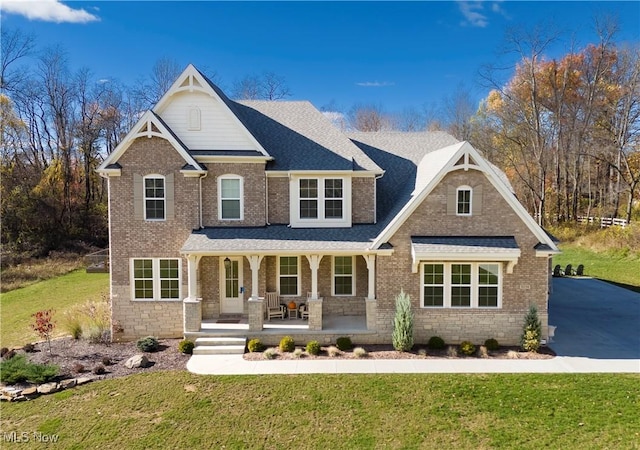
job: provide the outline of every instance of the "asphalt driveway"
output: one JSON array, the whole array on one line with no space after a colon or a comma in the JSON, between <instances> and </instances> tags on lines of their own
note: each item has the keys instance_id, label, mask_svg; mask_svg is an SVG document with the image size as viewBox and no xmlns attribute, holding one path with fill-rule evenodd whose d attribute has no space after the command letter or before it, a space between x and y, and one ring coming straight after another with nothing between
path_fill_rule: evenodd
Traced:
<instances>
[{"instance_id":1,"label":"asphalt driveway","mask_svg":"<svg viewBox=\"0 0 640 450\"><path fill-rule=\"evenodd\" d=\"M549 324L557 326L554 339L549 345L559 356L574 356L601 359L640 359L640 294L599 280L584 278L553 278L553 292L549 300ZM640 362L638 369L640 373Z\"/></svg>"}]
</instances>

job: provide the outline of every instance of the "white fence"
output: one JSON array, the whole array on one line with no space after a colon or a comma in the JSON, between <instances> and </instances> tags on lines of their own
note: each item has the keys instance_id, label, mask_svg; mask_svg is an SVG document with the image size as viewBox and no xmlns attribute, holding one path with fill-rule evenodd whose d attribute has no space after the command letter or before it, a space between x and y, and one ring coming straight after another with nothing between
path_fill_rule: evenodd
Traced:
<instances>
[{"instance_id":1,"label":"white fence","mask_svg":"<svg viewBox=\"0 0 640 450\"><path fill-rule=\"evenodd\" d=\"M578 216L577 219L578 222L584 224L598 224L599 222L601 228L607 228L613 226L619 226L625 228L627 224L627 220L625 219L606 217L599 218L597 217L590 217Z\"/></svg>"}]
</instances>

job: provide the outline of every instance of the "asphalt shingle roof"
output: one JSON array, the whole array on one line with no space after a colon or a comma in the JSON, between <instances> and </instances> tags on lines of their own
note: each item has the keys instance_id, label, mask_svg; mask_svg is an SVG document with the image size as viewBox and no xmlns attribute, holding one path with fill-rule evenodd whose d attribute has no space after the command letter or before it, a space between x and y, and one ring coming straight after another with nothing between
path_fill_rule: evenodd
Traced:
<instances>
[{"instance_id":1,"label":"asphalt shingle roof","mask_svg":"<svg viewBox=\"0 0 640 450\"><path fill-rule=\"evenodd\" d=\"M468 236L428 236L426 237L411 237L412 246L418 253L448 253L452 254L469 253L511 253L519 248L515 239L513 236L490 237Z\"/></svg>"}]
</instances>

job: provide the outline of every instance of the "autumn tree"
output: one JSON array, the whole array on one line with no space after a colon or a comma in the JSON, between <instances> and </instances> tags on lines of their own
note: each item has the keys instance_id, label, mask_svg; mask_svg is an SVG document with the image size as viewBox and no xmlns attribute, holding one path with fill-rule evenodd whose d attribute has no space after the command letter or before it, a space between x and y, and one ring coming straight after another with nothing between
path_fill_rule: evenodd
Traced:
<instances>
[{"instance_id":1,"label":"autumn tree","mask_svg":"<svg viewBox=\"0 0 640 450\"><path fill-rule=\"evenodd\" d=\"M231 96L235 99L240 100L270 100L268 101L280 100L289 97L291 93L284 77L269 71L266 71L259 75L253 74L245 76L234 83Z\"/></svg>"}]
</instances>

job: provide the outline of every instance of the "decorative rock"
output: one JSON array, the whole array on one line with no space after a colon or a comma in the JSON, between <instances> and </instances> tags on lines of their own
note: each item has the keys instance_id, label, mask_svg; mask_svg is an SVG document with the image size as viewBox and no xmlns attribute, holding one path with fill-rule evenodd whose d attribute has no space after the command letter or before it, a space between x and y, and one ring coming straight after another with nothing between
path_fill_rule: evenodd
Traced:
<instances>
[{"instance_id":1,"label":"decorative rock","mask_svg":"<svg viewBox=\"0 0 640 450\"><path fill-rule=\"evenodd\" d=\"M40 385L37 389L38 393L43 394L49 394L57 392L59 389L58 384L54 382L50 382L52 383L47 383Z\"/></svg>"},{"instance_id":2,"label":"decorative rock","mask_svg":"<svg viewBox=\"0 0 640 450\"><path fill-rule=\"evenodd\" d=\"M0 402L11 402L13 398L13 397L3 394L4 395L0 395Z\"/></svg>"},{"instance_id":3,"label":"decorative rock","mask_svg":"<svg viewBox=\"0 0 640 450\"><path fill-rule=\"evenodd\" d=\"M64 379L66 380L62 380L60 384L61 389L67 389L75 387L77 383L76 379Z\"/></svg>"},{"instance_id":4,"label":"decorative rock","mask_svg":"<svg viewBox=\"0 0 640 450\"><path fill-rule=\"evenodd\" d=\"M10 397L15 397L21 395L22 391L21 389L13 387L4 387L2 390L2 394L3 394Z\"/></svg>"},{"instance_id":5,"label":"decorative rock","mask_svg":"<svg viewBox=\"0 0 640 450\"><path fill-rule=\"evenodd\" d=\"M79 386L88 383L92 381L92 379L87 377L80 377L76 379L76 385Z\"/></svg>"},{"instance_id":6,"label":"decorative rock","mask_svg":"<svg viewBox=\"0 0 640 450\"><path fill-rule=\"evenodd\" d=\"M37 388L38 387L32 386L27 388L22 391L22 395L28 397L36 396L38 395Z\"/></svg>"},{"instance_id":7,"label":"decorative rock","mask_svg":"<svg viewBox=\"0 0 640 450\"><path fill-rule=\"evenodd\" d=\"M125 366L128 368L144 368L149 366L149 361L147 357L143 355L139 354L130 358L125 362Z\"/></svg>"}]
</instances>

